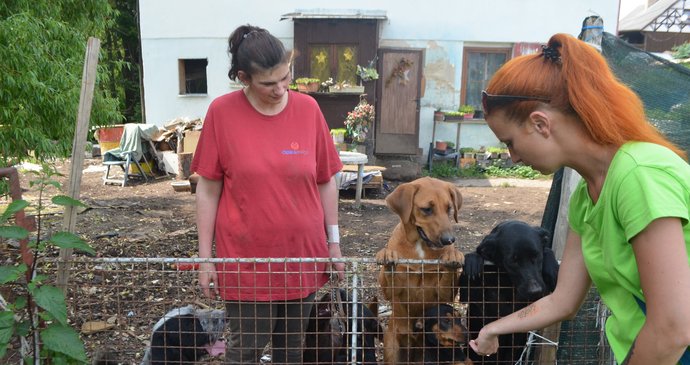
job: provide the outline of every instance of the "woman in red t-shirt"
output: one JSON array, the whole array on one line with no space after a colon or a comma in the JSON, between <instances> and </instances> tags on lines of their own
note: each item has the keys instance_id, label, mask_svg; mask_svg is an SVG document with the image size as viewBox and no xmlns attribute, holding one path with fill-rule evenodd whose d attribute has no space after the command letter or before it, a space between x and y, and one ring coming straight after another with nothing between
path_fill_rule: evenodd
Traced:
<instances>
[{"instance_id":1,"label":"woman in red t-shirt","mask_svg":"<svg viewBox=\"0 0 690 365\"><path fill-rule=\"evenodd\" d=\"M214 241L216 258L341 258L338 232L337 189L334 176L342 167L324 118L315 100L309 96L287 90L291 81L290 55L278 39L262 28L246 25L237 28L229 37L229 51L231 58L230 80L240 80L245 88L216 98L209 107L191 168L200 176L196 191L200 258L212 258ZM266 344L271 343L273 363L300 363L302 338L315 293L328 279L329 269L325 263L273 263L205 263L200 266L199 283L206 296L218 295L225 300L230 337L226 359L229 363L257 363ZM343 277L344 263L334 264L339 276Z\"/></svg>"}]
</instances>

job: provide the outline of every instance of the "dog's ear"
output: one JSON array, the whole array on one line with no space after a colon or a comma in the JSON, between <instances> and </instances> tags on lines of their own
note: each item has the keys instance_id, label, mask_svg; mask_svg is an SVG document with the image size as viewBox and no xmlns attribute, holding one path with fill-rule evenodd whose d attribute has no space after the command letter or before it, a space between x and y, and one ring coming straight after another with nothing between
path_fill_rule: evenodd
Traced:
<instances>
[{"instance_id":1,"label":"dog's ear","mask_svg":"<svg viewBox=\"0 0 690 365\"><path fill-rule=\"evenodd\" d=\"M418 189L417 185L410 183L405 183L398 186L392 193L387 196L385 200L388 207L400 217L403 222L408 222L410 219L412 214L413 202L414 196Z\"/></svg>"},{"instance_id":2,"label":"dog's ear","mask_svg":"<svg viewBox=\"0 0 690 365\"><path fill-rule=\"evenodd\" d=\"M536 231L540 238L541 243L543 248L545 248L549 247L550 243L551 234L549 231L542 227L538 226L533 226L534 230Z\"/></svg>"},{"instance_id":3,"label":"dog's ear","mask_svg":"<svg viewBox=\"0 0 690 365\"><path fill-rule=\"evenodd\" d=\"M458 218L459 210L462 204L462 196L460 191L457 186L451 183L447 183L449 184L449 191L453 205L454 215L454 219L456 223L458 222Z\"/></svg>"},{"instance_id":4,"label":"dog's ear","mask_svg":"<svg viewBox=\"0 0 690 365\"><path fill-rule=\"evenodd\" d=\"M545 246L544 250L542 266L542 274L544 282L550 292L553 292L556 286L559 268L559 265L554 253L550 248L546 247Z\"/></svg>"},{"instance_id":5,"label":"dog's ear","mask_svg":"<svg viewBox=\"0 0 690 365\"><path fill-rule=\"evenodd\" d=\"M462 274L467 276L471 281L477 278L482 275L483 269L484 259L480 255L476 253L469 253L464 256L465 260Z\"/></svg>"},{"instance_id":6,"label":"dog's ear","mask_svg":"<svg viewBox=\"0 0 690 365\"><path fill-rule=\"evenodd\" d=\"M479 245L476 249L476 252L485 260L491 261L497 264L500 263L500 253L498 247L498 237L495 228L491 233L484 237Z\"/></svg>"}]
</instances>

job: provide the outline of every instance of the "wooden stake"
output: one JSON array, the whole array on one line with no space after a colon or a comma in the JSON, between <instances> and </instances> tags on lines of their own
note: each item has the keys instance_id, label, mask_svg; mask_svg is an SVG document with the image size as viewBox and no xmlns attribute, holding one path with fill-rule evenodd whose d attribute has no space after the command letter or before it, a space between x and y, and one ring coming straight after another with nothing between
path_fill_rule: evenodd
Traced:
<instances>
[{"instance_id":1,"label":"wooden stake","mask_svg":"<svg viewBox=\"0 0 690 365\"><path fill-rule=\"evenodd\" d=\"M90 37L87 43L83 73L79 106L73 143L69 180L68 195L74 199L79 199L83 165L85 154L85 148L94 93L95 84L98 59L100 48L100 41L98 38ZM60 251L60 262L58 263L57 282L58 286L65 290L69 279L69 260L72 258L72 248L62 248ZM66 206L64 214L63 226L65 231L74 232L76 223L76 218L77 212L74 206Z\"/></svg>"}]
</instances>

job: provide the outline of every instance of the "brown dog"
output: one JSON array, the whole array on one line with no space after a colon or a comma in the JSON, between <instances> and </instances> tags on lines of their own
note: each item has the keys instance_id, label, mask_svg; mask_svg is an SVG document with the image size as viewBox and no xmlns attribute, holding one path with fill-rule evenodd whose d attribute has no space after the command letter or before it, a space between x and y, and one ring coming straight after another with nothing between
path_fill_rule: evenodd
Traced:
<instances>
[{"instance_id":1,"label":"brown dog","mask_svg":"<svg viewBox=\"0 0 690 365\"><path fill-rule=\"evenodd\" d=\"M390 209L400 216L401 221L395 228L386 246L376 254L376 262L382 265L378 280L385 298L391 303L392 313L384 334L384 360L386 364L397 364L422 361L424 338L414 331L416 321L423 316L425 310L440 303L452 302L455 295L454 285L458 275L458 269L464 262L464 255L454 247L455 238L451 216L457 223L458 211L462 203L461 193L454 184L437 179L425 177L400 185L385 200ZM396 262L401 259L411 259L440 260L440 265L402 264Z\"/></svg>"}]
</instances>

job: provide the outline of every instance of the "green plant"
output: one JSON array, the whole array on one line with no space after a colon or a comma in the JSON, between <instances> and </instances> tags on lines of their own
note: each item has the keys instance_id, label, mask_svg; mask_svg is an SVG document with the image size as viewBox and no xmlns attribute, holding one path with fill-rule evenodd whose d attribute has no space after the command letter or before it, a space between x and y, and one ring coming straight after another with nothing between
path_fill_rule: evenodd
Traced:
<instances>
[{"instance_id":1,"label":"green plant","mask_svg":"<svg viewBox=\"0 0 690 365\"><path fill-rule=\"evenodd\" d=\"M451 141L446 141L447 148L451 149L455 148L455 142Z\"/></svg>"},{"instance_id":2,"label":"green plant","mask_svg":"<svg viewBox=\"0 0 690 365\"><path fill-rule=\"evenodd\" d=\"M687 42L680 45L672 47L673 55L674 59L685 59L690 58L690 42Z\"/></svg>"},{"instance_id":3,"label":"green plant","mask_svg":"<svg viewBox=\"0 0 690 365\"><path fill-rule=\"evenodd\" d=\"M469 152L475 152L475 149L471 147L463 147L458 150L462 153Z\"/></svg>"},{"instance_id":4,"label":"green plant","mask_svg":"<svg viewBox=\"0 0 690 365\"><path fill-rule=\"evenodd\" d=\"M498 153L496 154L504 153L508 152L508 149L500 147L488 147L486 150L487 152L492 153Z\"/></svg>"},{"instance_id":5,"label":"green plant","mask_svg":"<svg viewBox=\"0 0 690 365\"><path fill-rule=\"evenodd\" d=\"M83 72L86 40L91 36L100 37L102 46L90 120L94 126L123 121L122 111L117 108L127 103L117 97L124 92L123 85L126 77L122 74L137 67L125 61L124 50L109 48L109 44L123 45L119 37L125 32L112 22L117 16L110 4L115 2L104 0L87 1L78 4L71 0L56 0L39 3L31 1L4 1L0 7L0 58L2 62L0 85L0 167L12 166L33 156L39 161L49 161L56 157L70 156L75 128L76 107L79 103ZM112 30L105 41L106 31Z\"/></svg>"},{"instance_id":6,"label":"green plant","mask_svg":"<svg viewBox=\"0 0 690 365\"><path fill-rule=\"evenodd\" d=\"M303 84L318 83L322 82L319 80L321 79L315 78L301 77L303 78L298 78L293 81L297 84Z\"/></svg>"},{"instance_id":7,"label":"green plant","mask_svg":"<svg viewBox=\"0 0 690 365\"><path fill-rule=\"evenodd\" d=\"M6 260L0 268L0 285L9 285L19 289L12 292L17 294L13 302L8 302L0 296L0 350L0 359L4 356L13 338L21 340L23 361L30 363L39 358L48 359L54 364L88 363L83 343L78 334L68 323L65 295L61 289L49 284L51 278L45 275L37 274L40 260L52 246L75 249L91 254L95 254L94 250L78 236L69 232L56 232L47 238L42 238L43 225L49 225L43 222L43 212L45 208L43 200L48 188L52 186L59 190L60 184L51 179L59 173L52 167L45 163L37 180L30 182L30 186L37 188L38 194L37 206L33 207L36 214L37 233L33 236L24 228L13 223L11 217L30 206L26 200L16 200L9 204L0 217L0 237L5 239L22 240L27 239L32 263L23 262L7 265ZM56 195L51 198L52 203L62 206L85 206L80 202L64 195Z\"/></svg>"},{"instance_id":8,"label":"green plant","mask_svg":"<svg viewBox=\"0 0 690 365\"><path fill-rule=\"evenodd\" d=\"M366 82L376 80L380 77L377 71L374 67L363 67L359 65L357 65L357 75L360 77L362 81Z\"/></svg>"},{"instance_id":9,"label":"green plant","mask_svg":"<svg viewBox=\"0 0 690 365\"><path fill-rule=\"evenodd\" d=\"M330 132L331 135L334 136L342 135L343 137L347 132L347 130L343 128L338 128L334 129L331 129Z\"/></svg>"},{"instance_id":10,"label":"green plant","mask_svg":"<svg viewBox=\"0 0 690 365\"><path fill-rule=\"evenodd\" d=\"M463 114L474 113L475 109L474 106L470 105L463 105L459 107L458 111Z\"/></svg>"},{"instance_id":11,"label":"green plant","mask_svg":"<svg viewBox=\"0 0 690 365\"><path fill-rule=\"evenodd\" d=\"M461 116L465 114L459 111L444 111L444 114L447 116Z\"/></svg>"}]
</instances>

